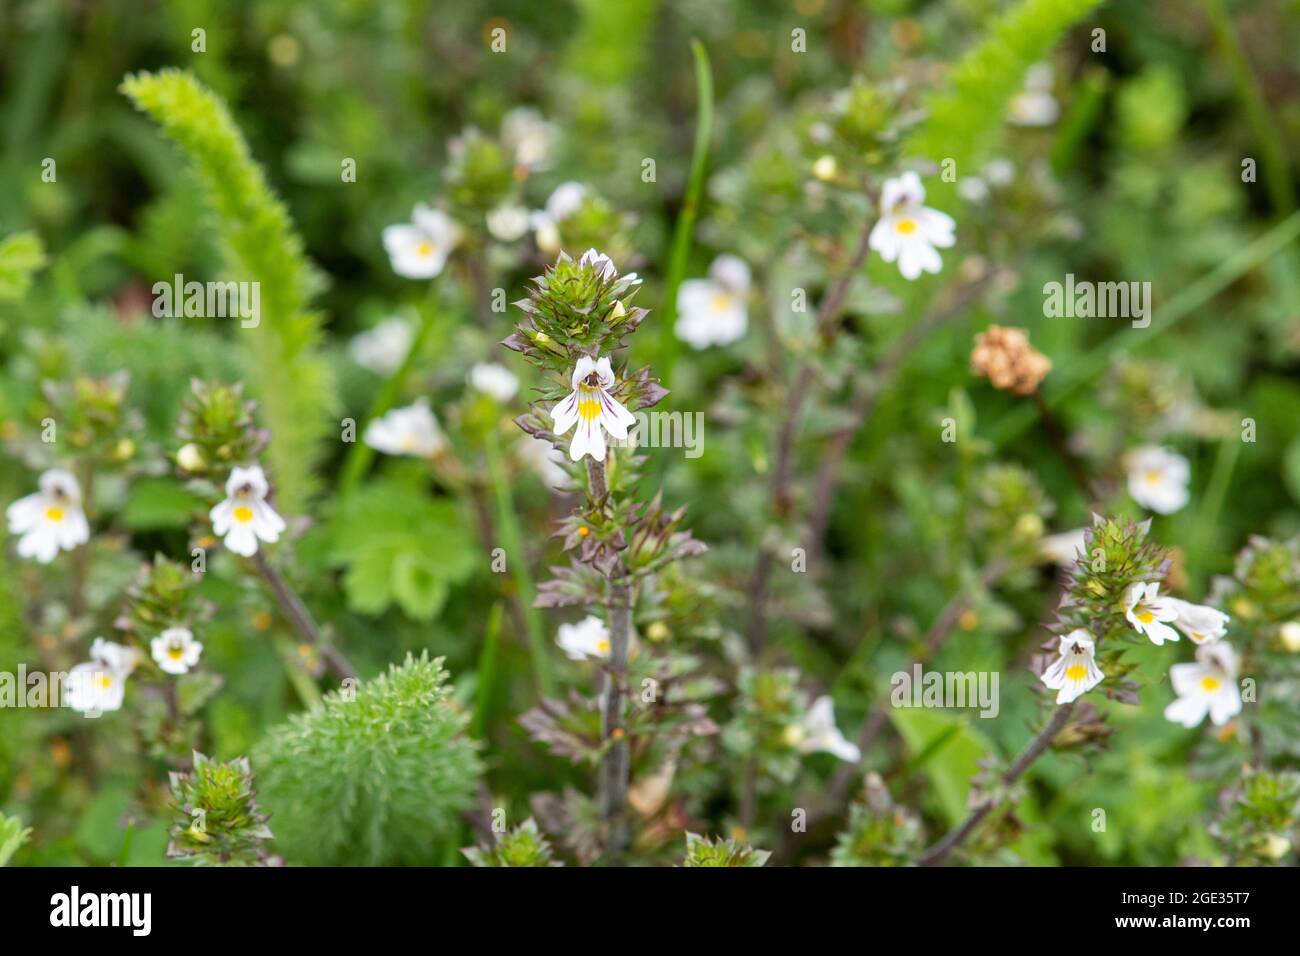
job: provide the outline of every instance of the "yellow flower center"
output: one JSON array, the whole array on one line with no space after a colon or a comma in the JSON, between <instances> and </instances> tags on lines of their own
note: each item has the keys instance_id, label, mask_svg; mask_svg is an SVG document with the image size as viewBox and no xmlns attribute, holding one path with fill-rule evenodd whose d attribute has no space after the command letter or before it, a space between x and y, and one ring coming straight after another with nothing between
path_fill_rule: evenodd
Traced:
<instances>
[{"instance_id":1,"label":"yellow flower center","mask_svg":"<svg viewBox=\"0 0 1300 956\"><path fill-rule=\"evenodd\" d=\"M1221 686L1221 682L1217 678L1210 676L1202 677L1201 684L1204 691L1208 693L1213 693Z\"/></svg>"},{"instance_id":2,"label":"yellow flower center","mask_svg":"<svg viewBox=\"0 0 1300 956\"><path fill-rule=\"evenodd\" d=\"M610 650L610 642L606 640L601 640L596 643L596 650L601 653L608 653Z\"/></svg>"},{"instance_id":3,"label":"yellow flower center","mask_svg":"<svg viewBox=\"0 0 1300 956\"><path fill-rule=\"evenodd\" d=\"M1139 621L1144 624L1151 624L1154 620L1154 615L1151 611L1144 608L1136 612L1136 616Z\"/></svg>"},{"instance_id":4,"label":"yellow flower center","mask_svg":"<svg viewBox=\"0 0 1300 956\"><path fill-rule=\"evenodd\" d=\"M108 674L101 674L97 680L99 687L103 690L111 689L113 685L113 677Z\"/></svg>"},{"instance_id":5,"label":"yellow flower center","mask_svg":"<svg viewBox=\"0 0 1300 956\"><path fill-rule=\"evenodd\" d=\"M427 241L421 241L416 248L417 254L422 257L427 257L433 254L433 244Z\"/></svg>"},{"instance_id":6,"label":"yellow flower center","mask_svg":"<svg viewBox=\"0 0 1300 956\"><path fill-rule=\"evenodd\" d=\"M1087 669L1085 665L1079 664L1074 664L1067 667L1065 671L1065 676L1072 681L1079 681L1084 679L1087 675Z\"/></svg>"},{"instance_id":7,"label":"yellow flower center","mask_svg":"<svg viewBox=\"0 0 1300 956\"><path fill-rule=\"evenodd\" d=\"M1162 479L1162 473L1158 470L1150 469L1144 472L1144 480L1147 484L1152 485L1159 484Z\"/></svg>"},{"instance_id":8,"label":"yellow flower center","mask_svg":"<svg viewBox=\"0 0 1300 956\"><path fill-rule=\"evenodd\" d=\"M243 505L234 507L233 514L236 520L241 523L250 523L253 519L253 513L252 509Z\"/></svg>"},{"instance_id":9,"label":"yellow flower center","mask_svg":"<svg viewBox=\"0 0 1300 956\"><path fill-rule=\"evenodd\" d=\"M711 307L713 311L719 313L727 311L732 306L732 296L724 292L718 292L713 297L711 303Z\"/></svg>"},{"instance_id":10,"label":"yellow flower center","mask_svg":"<svg viewBox=\"0 0 1300 956\"><path fill-rule=\"evenodd\" d=\"M57 523L62 521L65 516L65 512L62 508L55 506L51 506L46 509L45 513L45 517L48 521Z\"/></svg>"},{"instance_id":11,"label":"yellow flower center","mask_svg":"<svg viewBox=\"0 0 1300 956\"><path fill-rule=\"evenodd\" d=\"M167 654L170 659L178 661L182 659L184 653L184 649L182 645L175 643L170 646L167 652Z\"/></svg>"},{"instance_id":12,"label":"yellow flower center","mask_svg":"<svg viewBox=\"0 0 1300 956\"><path fill-rule=\"evenodd\" d=\"M589 386L579 386L579 396L577 409L580 418L587 422L595 421L599 417L601 410L601 403L596 389Z\"/></svg>"},{"instance_id":13,"label":"yellow flower center","mask_svg":"<svg viewBox=\"0 0 1300 956\"><path fill-rule=\"evenodd\" d=\"M898 221L896 227L899 234L906 235L911 235L916 231L917 227L915 220L908 218L903 218Z\"/></svg>"}]
</instances>

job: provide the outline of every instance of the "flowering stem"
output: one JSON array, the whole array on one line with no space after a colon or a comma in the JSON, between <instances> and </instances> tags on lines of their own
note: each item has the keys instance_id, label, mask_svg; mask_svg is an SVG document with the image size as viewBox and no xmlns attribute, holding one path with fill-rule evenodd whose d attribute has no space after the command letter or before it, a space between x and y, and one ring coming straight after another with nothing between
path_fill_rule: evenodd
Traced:
<instances>
[{"instance_id":1,"label":"flowering stem","mask_svg":"<svg viewBox=\"0 0 1300 956\"><path fill-rule=\"evenodd\" d=\"M1034 761L1048 749L1052 741L1067 723L1075 707L1075 702L1070 702L1057 707L1049 721L1026 746L1002 777L1002 783L1008 786L1014 783ZM988 800L976 808L958 828L950 831L939 841L926 850L917 860L919 866L929 866L938 864L955 848L963 842L998 804L997 800Z\"/></svg>"},{"instance_id":2,"label":"flowering stem","mask_svg":"<svg viewBox=\"0 0 1300 956\"><path fill-rule=\"evenodd\" d=\"M610 657L604 672L601 697L601 739L608 748L601 764L599 807L606 827L605 854L609 862L618 863L630 843L626 807L630 768L629 753L623 719L625 683L631 632L631 586L620 561L609 575L609 598ZM589 457L586 461L588 478L588 497L592 507L602 507L609 494L606 464Z\"/></svg>"},{"instance_id":3,"label":"flowering stem","mask_svg":"<svg viewBox=\"0 0 1300 956\"><path fill-rule=\"evenodd\" d=\"M330 672L339 680L356 679L356 672L345 656L336 648L324 640L317 625L305 605L280 574L268 562L263 551L259 549L253 557L256 567L270 587L282 612L291 623L301 639L318 651Z\"/></svg>"}]
</instances>

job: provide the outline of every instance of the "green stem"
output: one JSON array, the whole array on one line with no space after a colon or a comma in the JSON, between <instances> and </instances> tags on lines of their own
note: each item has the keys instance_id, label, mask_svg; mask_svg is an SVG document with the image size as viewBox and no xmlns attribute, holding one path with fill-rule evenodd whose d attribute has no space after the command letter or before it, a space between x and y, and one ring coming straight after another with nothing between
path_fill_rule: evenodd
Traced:
<instances>
[{"instance_id":1,"label":"green stem","mask_svg":"<svg viewBox=\"0 0 1300 956\"><path fill-rule=\"evenodd\" d=\"M511 573L515 578L516 590L527 628L527 641L538 690L545 696L552 696L555 690L544 639L542 623L534 602L536 590L522 542L522 535L495 428L489 428L485 437L485 450L489 476L496 500L501 535Z\"/></svg>"},{"instance_id":2,"label":"green stem","mask_svg":"<svg viewBox=\"0 0 1300 956\"><path fill-rule=\"evenodd\" d=\"M429 304L423 313L420 325L403 362L382 386L358 431L357 439L352 445L342 467L339 483L339 495L345 495L354 489L368 469L376 452L361 439L364 427L370 422L382 416L395 404L401 394L408 376L437 319L437 312L433 304Z\"/></svg>"},{"instance_id":3,"label":"green stem","mask_svg":"<svg viewBox=\"0 0 1300 956\"><path fill-rule=\"evenodd\" d=\"M1211 21L1216 40L1226 60L1237 94L1259 147L1264 168L1264 178L1274 212L1280 217L1296 210L1296 200L1291 181L1286 148L1279 134L1280 124L1270 117L1268 107L1244 54L1236 32L1223 0L1203 0Z\"/></svg>"},{"instance_id":4,"label":"green stem","mask_svg":"<svg viewBox=\"0 0 1300 956\"><path fill-rule=\"evenodd\" d=\"M1219 516L1223 507L1240 452L1242 443L1239 436L1229 434L1221 440L1213 471L1206 490L1201 500L1201 505L1191 537L1195 556L1188 563L1189 567L1204 569L1208 567L1211 560L1213 544L1217 536Z\"/></svg>"},{"instance_id":5,"label":"green stem","mask_svg":"<svg viewBox=\"0 0 1300 956\"><path fill-rule=\"evenodd\" d=\"M502 618L502 605L496 602L490 611L477 667L477 683L475 705L471 725L471 736L480 740L484 739L487 727L493 687L495 679L500 627Z\"/></svg>"},{"instance_id":6,"label":"green stem","mask_svg":"<svg viewBox=\"0 0 1300 956\"><path fill-rule=\"evenodd\" d=\"M661 380L671 381L671 372L678 348L673 329L676 317L676 301L678 289L685 275L694 227L699 211L702 196L712 128L713 96L711 70L706 48L697 40L692 40L697 94L697 108L695 137L687 190L675 227L667 270L664 298L661 308L662 319L661 344Z\"/></svg>"}]
</instances>

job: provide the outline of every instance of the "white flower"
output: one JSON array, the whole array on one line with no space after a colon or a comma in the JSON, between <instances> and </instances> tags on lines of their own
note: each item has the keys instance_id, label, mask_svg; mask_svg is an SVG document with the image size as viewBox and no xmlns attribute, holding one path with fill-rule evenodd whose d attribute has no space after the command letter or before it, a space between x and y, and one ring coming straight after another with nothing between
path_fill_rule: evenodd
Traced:
<instances>
[{"instance_id":1,"label":"white flower","mask_svg":"<svg viewBox=\"0 0 1300 956\"><path fill-rule=\"evenodd\" d=\"M1195 663L1174 664L1170 669L1170 680L1178 699L1166 707L1164 715L1167 719L1189 728L1199 725L1208 713L1214 725L1221 726L1242 710L1242 702L1237 680L1237 657L1231 646L1222 640L1197 647Z\"/></svg>"},{"instance_id":2,"label":"white flower","mask_svg":"<svg viewBox=\"0 0 1300 956\"><path fill-rule=\"evenodd\" d=\"M570 181L559 185L548 199L543 210L533 212L530 216L530 222L535 232L535 240L539 249L548 252L556 252L560 247L561 243L559 231L559 225L578 211L586 199L587 189L581 183Z\"/></svg>"},{"instance_id":3,"label":"white flower","mask_svg":"<svg viewBox=\"0 0 1300 956\"><path fill-rule=\"evenodd\" d=\"M573 478L563 466L566 456L547 439L526 435L522 437L518 452L521 460L534 471L548 488L565 489L575 486Z\"/></svg>"},{"instance_id":4,"label":"white flower","mask_svg":"<svg viewBox=\"0 0 1300 956\"><path fill-rule=\"evenodd\" d=\"M417 279L435 277L442 271L449 255L460 239L460 229L452 219L444 213L422 203L416 205L412 215L412 223L387 226L383 232L383 242L395 272L404 277Z\"/></svg>"},{"instance_id":5,"label":"white flower","mask_svg":"<svg viewBox=\"0 0 1300 956\"><path fill-rule=\"evenodd\" d=\"M676 336L698 350L712 345L727 345L743 336L747 327L747 310L746 301L751 285L750 269L744 261L733 255L724 254L717 257L709 267L709 278L688 280L681 283L677 297L678 318L674 328Z\"/></svg>"},{"instance_id":6,"label":"white flower","mask_svg":"<svg viewBox=\"0 0 1300 956\"><path fill-rule=\"evenodd\" d=\"M1177 614L1172 623L1196 644L1210 643L1224 636L1230 619L1228 615L1213 607L1195 604L1172 597L1165 597L1164 604Z\"/></svg>"},{"instance_id":7,"label":"white flower","mask_svg":"<svg viewBox=\"0 0 1300 956\"><path fill-rule=\"evenodd\" d=\"M138 652L132 648L97 638L91 647L91 661L73 666L68 675L66 690L66 703L72 710L93 715L119 709L123 703L126 679L138 662Z\"/></svg>"},{"instance_id":8,"label":"white flower","mask_svg":"<svg viewBox=\"0 0 1300 956\"><path fill-rule=\"evenodd\" d=\"M604 461L606 451L605 430L616 439L626 439L629 426L635 425L635 418L627 409L610 395L608 390L615 382L608 356L597 361L590 356L582 356L576 364L571 379L572 391L569 396L555 405L551 411L555 433L563 436L576 422L577 426L569 451L570 457L575 462L588 453L597 461Z\"/></svg>"},{"instance_id":9,"label":"white flower","mask_svg":"<svg viewBox=\"0 0 1300 956\"><path fill-rule=\"evenodd\" d=\"M371 447L386 454L431 457L438 453L446 444L444 436L433 413L422 398L410 406L392 409L383 416L370 422L363 435L363 441Z\"/></svg>"},{"instance_id":10,"label":"white flower","mask_svg":"<svg viewBox=\"0 0 1300 956\"><path fill-rule=\"evenodd\" d=\"M545 168L557 137L554 125L544 119L538 111L532 107L522 106L511 110L503 119L501 130L503 143L515 154L515 163L528 171Z\"/></svg>"},{"instance_id":11,"label":"white flower","mask_svg":"<svg viewBox=\"0 0 1300 956\"><path fill-rule=\"evenodd\" d=\"M1050 64L1040 63L1030 68L1026 75L1024 87L1011 101L1009 119L1014 125L1029 126L1046 126L1056 121L1060 112L1059 107L1052 94L1053 74Z\"/></svg>"},{"instance_id":12,"label":"white flower","mask_svg":"<svg viewBox=\"0 0 1300 956\"><path fill-rule=\"evenodd\" d=\"M1040 553L1049 561L1059 566L1068 567L1075 564L1079 556L1085 552L1086 544L1086 528L1080 528L1074 530L1046 536L1039 543Z\"/></svg>"},{"instance_id":13,"label":"white flower","mask_svg":"<svg viewBox=\"0 0 1300 956\"><path fill-rule=\"evenodd\" d=\"M610 655L610 633L603 620L593 615L589 615L577 624L561 624L558 630L557 644L571 660L608 659Z\"/></svg>"},{"instance_id":14,"label":"white flower","mask_svg":"<svg viewBox=\"0 0 1300 956\"><path fill-rule=\"evenodd\" d=\"M881 218L873 228L869 238L870 248L880 253L885 262L897 262L901 273L907 280L916 280L923 272L938 273L943 265L936 248L951 247L955 242L955 222L950 216L922 205L926 193L916 172L908 171L898 178L887 179L883 185L880 206Z\"/></svg>"},{"instance_id":15,"label":"white flower","mask_svg":"<svg viewBox=\"0 0 1300 956\"><path fill-rule=\"evenodd\" d=\"M25 558L33 558L41 563L50 563L60 550L71 550L88 541L90 533L88 522L82 508L79 484L71 472L61 469L49 469L38 479L39 491L13 502L6 510L10 534L20 535L17 547L18 556Z\"/></svg>"},{"instance_id":16,"label":"white flower","mask_svg":"<svg viewBox=\"0 0 1300 956\"><path fill-rule=\"evenodd\" d=\"M1131 496L1139 505L1161 514L1169 514L1177 511L1187 504L1189 497L1188 486L1190 471L1187 459L1165 448L1146 446L1136 450L1128 456L1128 489Z\"/></svg>"},{"instance_id":17,"label":"white flower","mask_svg":"<svg viewBox=\"0 0 1300 956\"><path fill-rule=\"evenodd\" d=\"M183 627L172 627L162 631L160 635L152 639L150 644L152 657L164 672L175 675L184 674L197 664L202 651L202 644L195 639L190 629Z\"/></svg>"},{"instance_id":18,"label":"white flower","mask_svg":"<svg viewBox=\"0 0 1300 956\"><path fill-rule=\"evenodd\" d=\"M494 239L504 243L512 243L519 239L528 231L530 224L530 215L526 207L507 203L488 211L485 217L488 230Z\"/></svg>"},{"instance_id":19,"label":"white flower","mask_svg":"<svg viewBox=\"0 0 1300 956\"><path fill-rule=\"evenodd\" d=\"M1059 656L1041 676L1042 683L1050 689L1058 690L1056 704L1062 704L1072 702L1103 680L1103 675L1095 661L1095 643L1093 637L1086 629L1079 628L1059 638Z\"/></svg>"},{"instance_id":20,"label":"white flower","mask_svg":"<svg viewBox=\"0 0 1300 956\"><path fill-rule=\"evenodd\" d=\"M797 747L802 753L827 752L838 758L855 764L861 757L859 747L846 739L836 726L833 709L833 702L830 696L821 696L813 702L800 726L802 733Z\"/></svg>"},{"instance_id":21,"label":"white flower","mask_svg":"<svg viewBox=\"0 0 1300 956\"><path fill-rule=\"evenodd\" d=\"M1162 645L1166 640L1175 641L1179 640L1178 632L1167 623L1176 620L1177 612L1169 605L1169 599L1159 597L1159 582L1135 583L1130 589L1126 603L1126 618L1136 630L1146 636L1157 646Z\"/></svg>"},{"instance_id":22,"label":"white flower","mask_svg":"<svg viewBox=\"0 0 1300 956\"><path fill-rule=\"evenodd\" d=\"M268 543L275 543L287 525L265 500L269 488L262 468L256 464L246 468L234 467L226 484L227 497L211 510L210 516L215 534L224 538L224 546L232 552L244 556L251 556L258 551L258 540Z\"/></svg>"},{"instance_id":23,"label":"white flower","mask_svg":"<svg viewBox=\"0 0 1300 956\"><path fill-rule=\"evenodd\" d=\"M374 327L358 334L350 342L348 348L353 359L361 366L377 374L384 375L392 374L401 365L410 349L415 335L409 323L399 318L389 318Z\"/></svg>"},{"instance_id":24,"label":"white flower","mask_svg":"<svg viewBox=\"0 0 1300 956\"><path fill-rule=\"evenodd\" d=\"M1300 653L1300 622L1294 621L1288 621L1281 626L1279 630L1279 638L1284 648L1291 653Z\"/></svg>"},{"instance_id":25,"label":"white flower","mask_svg":"<svg viewBox=\"0 0 1300 956\"><path fill-rule=\"evenodd\" d=\"M519 385L517 377L501 364L490 362L480 362L472 366L468 378L471 387L490 396L500 402L505 403L517 393Z\"/></svg>"}]
</instances>

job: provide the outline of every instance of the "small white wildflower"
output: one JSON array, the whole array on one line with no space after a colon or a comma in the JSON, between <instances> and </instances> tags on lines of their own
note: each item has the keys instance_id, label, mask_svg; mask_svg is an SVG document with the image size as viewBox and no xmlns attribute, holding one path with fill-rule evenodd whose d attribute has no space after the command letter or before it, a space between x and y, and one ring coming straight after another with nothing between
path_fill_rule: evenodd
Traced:
<instances>
[{"instance_id":1,"label":"small white wildflower","mask_svg":"<svg viewBox=\"0 0 1300 956\"><path fill-rule=\"evenodd\" d=\"M556 188L548 199L543 210L534 211L530 216L530 221L535 233L535 240L538 248L546 252L552 253L558 250L561 244L559 229L561 223L576 213L581 207L587 196L587 189L583 184L569 180Z\"/></svg>"},{"instance_id":2,"label":"small white wildflower","mask_svg":"<svg viewBox=\"0 0 1300 956\"><path fill-rule=\"evenodd\" d=\"M608 659L610 655L610 633L604 621L592 614L575 624L564 623L558 627L557 644L571 660Z\"/></svg>"},{"instance_id":3,"label":"small white wildflower","mask_svg":"<svg viewBox=\"0 0 1300 956\"><path fill-rule=\"evenodd\" d=\"M503 119L501 129L502 141L514 154L516 166L529 171L543 169L548 165L557 137L556 127L545 119L539 111L532 107L522 106L512 109Z\"/></svg>"},{"instance_id":4,"label":"small white wildflower","mask_svg":"<svg viewBox=\"0 0 1300 956\"><path fill-rule=\"evenodd\" d=\"M797 747L801 753L828 752L839 759L855 764L861 757L859 747L847 740L836 726L832 698L824 695L813 702L799 727Z\"/></svg>"},{"instance_id":5,"label":"small white wildflower","mask_svg":"<svg viewBox=\"0 0 1300 956\"><path fill-rule=\"evenodd\" d=\"M472 366L468 378L471 387L490 396L500 402L507 402L518 392L519 384L517 377L501 364L490 362L479 362Z\"/></svg>"},{"instance_id":6,"label":"small white wildflower","mask_svg":"<svg viewBox=\"0 0 1300 956\"><path fill-rule=\"evenodd\" d=\"M563 400L557 403L551 411L555 433L562 436L577 423L569 454L574 462L589 454L597 461L604 461L606 452L605 432L620 440L626 439L629 427L635 424L635 417L608 392L615 381L608 356L597 360L589 356L582 356L576 364L571 379L572 392Z\"/></svg>"},{"instance_id":7,"label":"small white wildflower","mask_svg":"<svg viewBox=\"0 0 1300 956\"><path fill-rule=\"evenodd\" d=\"M133 648L96 638L91 649L91 660L73 667L69 672L66 687L66 703L71 709L88 714L96 714L120 709L123 703L126 680L138 662L140 653Z\"/></svg>"},{"instance_id":8,"label":"small white wildflower","mask_svg":"<svg viewBox=\"0 0 1300 956\"><path fill-rule=\"evenodd\" d=\"M709 278L682 281L678 291L677 300L678 317L674 329L676 336L698 350L714 345L728 345L743 336L747 328L747 310L746 301L751 285L751 274L748 265L736 256L725 254L717 257L709 267Z\"/></svg>"},{"instance_id":9,"label":"small white wildflower","mask_svg":"<svg viewBox=\"0 0 1300 956\"><path fill-rule=\"evenodd\" d=\"M523 237L528 231L530 224L530 215L527 209L521 205L506 203L487 212L485 217L488 230L492 237L502 243L512 243Z\"/></svg>"},{"instance_id":10,"label":"small white wildflower","mask_svg":"<svg viewBox=\"0 0 1300 956\"><path fill-rule=\"evenodd\" d=\"M50 563L60 550L71 550L88 541L90 534L89 525L82 507L79 484L72 473L63 469L49 469L38 478L39 491L13 502L6 510L9 533L20 536L16 551L21 558L33 558L41 563Z\"/></svg>"},{"instance_id":11,"label":"small white wildflower","mask_svg":"<svg viewBox=\"0 0 1300 956\"><path fill-rule=\"evenodd\" d=\"M880 203L880 219L873 228L869 238L870 248L878 252L886 262L898 262L900 272L907 280L916 280L923 272L938 273L942 267L942 260L936 249L951 247L955 242L955 222L949 215L924 206L925 190L917 173L910 171L897 178L886 179L883 186Z\"/></svg>"},{"instance_id":12,"label":"small white wildflower","mask_svg":"<svg viewBox=\"0 0 1300 956\"><path fill-rule=\"evenodd\" d=\"M1189 728L1199 725L1208 713L1214 725L1222 726L1243 709L1240 690L1237 684L1237 657L1232 647L1225 640L1197 646L1195 663L1174 664L1170 669L1170 682L1179 698L1167 706L1164 712L1166 719Z\"/></svg>"},{"instance_id":13,"label":"small white wildflower","mask_svg":"<svg viewBox=\"0 0 1300 956\"><path fill-rule=\"evenodd\" d=\"M169 674L178 675L186 673L197 664L202 651L203 645L195 639L190 629L185 627L172 627L164 630L150 642L151 656L163 671Z\"/></svg>"},{"instance_id":14,"label":"small white wildflower","mask_svg":"<svg viewBox=\"0 0 1300 956\"><path fill-rule=\"evenodd\" d=\"M556 447L549 439L533 436L525 435L521 438L518 451L520 459L533 470L547 487L555 489L568 489L573 487L575 483L572 477L563 465L566 459L564 452Z\"/></svg>"},{"instance_id":15,"label":"small white wildflower","mask_svg":"<svg viewBox=\"0 0 1300 956\"><path fill-rule=\"evenodd\" d=\"M411 405L393 409L368 424L363 436L365 444L385 454L431 458L445 447L446 441L435 416L423 398Z\"/></svg>"},{"instance_id":16,"label":"small white wildflower","mask_svg":"<svg viewBox=\"0 0 1300 956\"><path fill-rule=\"evenodd\" d=\"M1126 600L1126 618L1132 626L1158 646L1165 642L1179 640L1179 633L1167 623L1175 620L1178 614L1169 604L1168 598L1159 597L1159 582L1141 583L1132 584Z\"/></svg>"},{"instance_id":17,"label":"small white wildflower","mask_svg":"<svg viewBox=\"0 0 1300 956\"><path fill-rule=\"evenodd\" d=\"M1055 703L1062 704L1072 702L1103 680L1103 675L1095 661L1095 642L1090 632L1081 627L1059 638L1059 656L1041 676L1042 683L1047 687L1059 691Z\"/></svg>"},{"instance_id":18,"label":"small white wildflower","mask_svg":"<svg viewBox=\"0 0 1300 956\"><path fill-rule=\"evenodd\" d=\"M449 255L461 238L460 227L443 212L421 203L414 208L411 224L399 224L386 227L383 232L383 242L393 269L399 275L412 279L432 278L441 273Z\"/></svg>"},{"instance_id":19,"label":"small white wildflower","mask_svg":"<svg viewBox=\"0 0 1300 956\"><path fill-rule=\"evenodd\" d=\"M1146 446L1133 451L1127 458L1127 484L1130 495L1139 505L1160 514L1169 514L1177 511L1186 505L1189 499L1188 484L1190 476L1190 467L1187 459L1165 448Z\"/></svg>"},{"instance_id":20,"label":"small white wildflower","mask_svg":"<svg viewBox=\"0 0 1300 956\"><path fill-rule=\"evenodd\" d=\"M354 336L348 345L349 353L357 363L368 370L380 375L391 375L401 364L410 350L414 337L414 333L408 321L396 317L386 319L375 326Z\"/></svg>"},{"instance_id":21,"label":"small white wildflower","mask_svg":"<svg viewBox=\"0 0 1300 956\"><path fill-rule=\"evenodd\" d=\"M1026 75L1024 87L1011 101L1009 119L1013 124L1023 126L1045 126L1054 123L1060 115L1059 106L1052 94L1053 72L1049 63L1039 63L1031 67Z\"/></svg>"},{"instance_id":22,"label":"small white wildflower","mask_svg":"<svg viewBox=\"0 0 1300 956\"><path fill-rule=\"evenodd\" d=\"M223 539L224 546L232 552L246 557L257 553L259 539L266 543L275 543L287 525L265 500L269 488L262 468L255 464L247 468L237 467L233 469L226 484L226 498L211 509L210 516L215 534Z\"/></svg>"},{"instance_id":23,"label":"small white wildflower","mask_svg":"<svg viewBox=\"0 0 1300 956\"><path fill-rule=\"evenodd\" d=\"M1230 619L1228 615L1213 607L1195 604L1168 596L1164 601L1167 607L1173 610L1176 615L1172 623L1196 644L1208 643L1217 640L1225 635Z\"/></svg>"},{"instance_id":24,"label":"small white wildflower","mask_svg":"<svg viewBox=\"0 0 1300 956\"><path fill-rule=\"evenodd\" d=\"M1074 566L1080 555L1085 554L1086 542L1086 528L1080 528L1044 537L1039 541L1039 550L1045 559L1059 566L1066 567Z\"/></svg>"}]
</instances>

